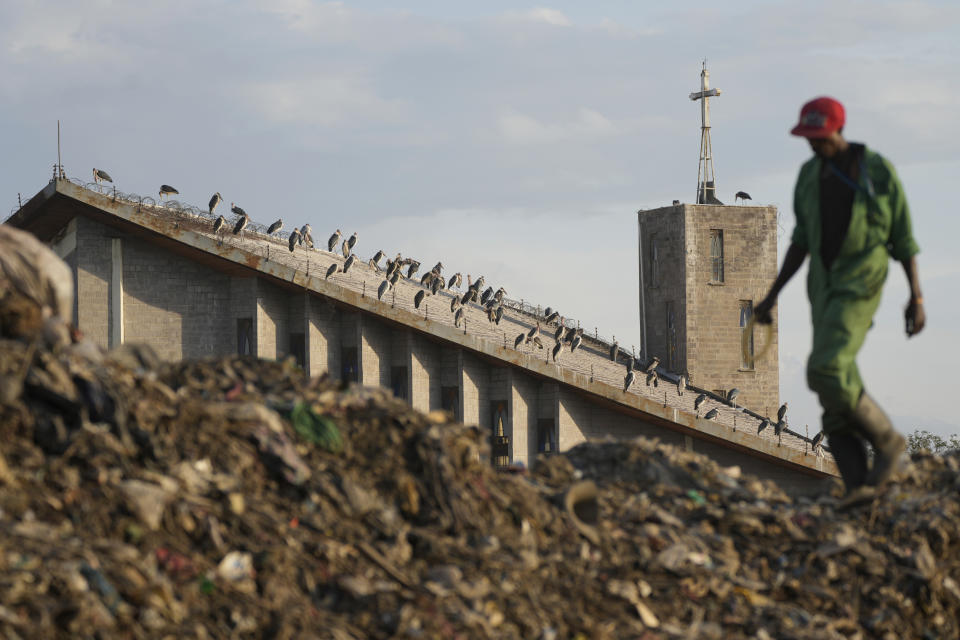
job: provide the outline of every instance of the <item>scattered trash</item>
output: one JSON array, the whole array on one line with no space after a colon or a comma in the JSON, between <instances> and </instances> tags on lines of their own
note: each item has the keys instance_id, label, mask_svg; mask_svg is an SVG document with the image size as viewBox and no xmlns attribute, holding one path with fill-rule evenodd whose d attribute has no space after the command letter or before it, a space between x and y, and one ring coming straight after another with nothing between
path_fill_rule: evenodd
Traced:
<instances>
[{"instance_id":1,"label":"scattered trash","mask_svg":"<svg viewBox=\"0 0 960 640\"><path fill-rule=\"evenodd\" d=\"M0 380L21 376L0 394L0 631L4 637L280 637L643 638L647 640L693 638L957 638L960 630L960 454L916 454L890 484L855 502L841 505L841 482L826 482L820 497L791 499L780 487L679 448L648 441L586 443L564 454L541 457L522 473L501 473L492 469L487 431L453 423L445 412L421 414L383 389L368 389L305 376L295 364L234 357L157 365L146 351L130 348L109 357L87 342L53 347L29 329L44 314L23 312L14 325L0 324Z\"/></svg>"}]
</instances>

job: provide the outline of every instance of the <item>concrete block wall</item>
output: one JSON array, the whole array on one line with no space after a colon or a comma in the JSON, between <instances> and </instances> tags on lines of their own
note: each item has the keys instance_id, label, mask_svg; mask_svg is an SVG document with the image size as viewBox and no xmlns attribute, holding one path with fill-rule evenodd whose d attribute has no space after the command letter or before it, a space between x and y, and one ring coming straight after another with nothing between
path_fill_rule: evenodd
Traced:
<instances>
[{"instance_id":1,"label":"concrete block wall","mask_svg":"<svg viewBox=\"0 0 960 640\"><path fill-rule=\"evenodd\" d=\"M268 359L281 359L289 355L289 342L290 326L289 315L290 293L264 280L257 279L257 317L256 322L257 346L257 357Z\"/></svg>"},{"instance_id":2,"label":"concrete block wall","mask_svg":"<svg viewBox=\"0 0 960 640\"><path fill-rule=\"evenodd\" d=\"M759 412L776 410L779 405L779 372L776 337L778 328L774 322L773 341L767 356L756 361L754 370L741 370L740 300L759 303L777 274L777 212L776 207L684 205L686 212L686 241L688 366L692 383L704 388L729 390L735 387L741 390L738 403ZM724 244L724 283L711 285L710 229L722 229ZM758 349L765 338L765 330L755 330L755 342Z\"/></svg>"},{"instance_id":3,"label":"concrete block wall","mask_svg":"<svg viewBox=\"0 0 960 640\"><path fill-rule=\"evenodd\" d=\"M646 353L642 354L644 360L657 355L665 366L679 373L687 374L686 349L686 285L685 210L683 204L639 213L640 229L639 240L642 244L643 301L646 314ZM667 322L667 303L672 303L677 335L673 362L669 361ZM656 279L653 273L653 244L657 245L658 265Z\"/></svg>"},{"instance_id":4,"label":"concrete block wall","mask_svg":"<svg viewBox=\"0 0 960 640\"><path fill-rule=\"evenodd\" d=\"M112 264L111 239L107 234L107 228L96 222L80 216L77 220L77 270L76 275L77 285L76 294L78 303L77 324L86 337L102 347L106 348L110 347L110 284Z\"/></svg>"}]
</instances>

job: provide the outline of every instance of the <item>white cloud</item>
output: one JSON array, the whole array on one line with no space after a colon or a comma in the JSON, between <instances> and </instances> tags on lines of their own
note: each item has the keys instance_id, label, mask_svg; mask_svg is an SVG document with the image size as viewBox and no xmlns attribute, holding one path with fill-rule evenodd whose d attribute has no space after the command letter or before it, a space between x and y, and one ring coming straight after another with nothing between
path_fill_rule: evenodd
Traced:
<instances>
[{"instance_id":1,"label":"white cloud","mask_svg":"<svg viewBox=\"0 0 960 640\"><path fill-rule=\"evenodd\" d=\"M609 119L597 111L582 106L575 119L562 123L546 123L528 115L513 111L501 115L498 121L499 132L508 143L525 144L552 143L573 140L573 139L584 140L596 139L618 133L618 127Z\"/></svg>"},{"instance_id":2,"label":"white cloud","mask_svg":"<svg viewBox=\"0 0 960 640\"><path fill-rule=\"evenodd\" d=\"M546 24L553 26L568 27L573 25L572 21L564 14L561 11L545 7L539 7L524 11L509 11L504 15L509 20L534 22Z\"/></svg>"},{"instance_id":3,"label":"white cloud","mask_svg":"<svg viewBox=\"0 0 960 640\"><path fill-rule=\"evenodd\" d=\"M405 110L404 101L387 99L378 95L371 81L359 75L337 74L319 74L301 79L250 83L239 90L240 95L256 113L273 123L311 125L326 127L341 125L357 125L363 123L392 123L398 121Z\"/></svg>"}]
</instances>

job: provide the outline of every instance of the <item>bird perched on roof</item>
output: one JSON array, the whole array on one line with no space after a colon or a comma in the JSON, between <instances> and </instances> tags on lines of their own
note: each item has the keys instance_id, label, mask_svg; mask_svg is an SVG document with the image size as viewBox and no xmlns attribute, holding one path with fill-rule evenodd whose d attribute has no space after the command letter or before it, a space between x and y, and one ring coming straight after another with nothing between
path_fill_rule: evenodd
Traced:
<instances>
[{"instance_id":1,"label":"bird perched on roof","mask_svg":"<svg viewBox=\"0 0 960 640\"><path fill-rule=\"evenodd\" d=\"M707 399L707 393L702 393L698 395L694 402L694 407L698 414L700 408Z\"/></svg>"},{"instance_id":2,"label":"bird perched on roof","mask_svg":"<svg viewBox=\"0 0 960 640\"><path fill-rule=\"evenodd\" d=\"M305 223L300 230L300 235L299 242L301 245L306 244L308 247L313 248L314 244L312 237L312 229L309 223Z\"/></svg>"},{"instance_id":3,"label":"bird perched on roof","mask_svg":"<svg viewBox=\"0 0 960 640\"><path fill-rule=\"evenodd\" d=\"M524 342L526 335L525 333L520 333L516 338L514 343L514 347L515 349L519 348L520 344Z\"/></svg>"},{"instance_id":4,"label":"bird perched on roof","mask_svg":"<svg viewBox=\"0 0 960 640\"><path fill-rule=\"evenodd\" d=\"M683 396L686 386L687 381L684 375L680 375L677 382L677 390L678 396Z\"/></svg>"},{"instance_id":5,"label":"bird perched on roof","mask_svg":"<svg viewBox=\"0 0 960 640\"><path fill-rule=\"evenodd\" d=\"M342 254L344 258L348 257L351 253L351 249L346 240L344 240L342 244Z\"/></svg>"},{"instance_id":6,"label":"bird perched on roof","mask_svg":"<svg viewBox=\"0 0 960 640\"><path fill-rule=\"evenodd\" d=\"M170 195L179 194L179 191L173 187L169 185L164 184L160 186L159 194L161 199L165 196L169 197Z\"/></svg>"},{"instance_id":7,"label":"bird perched on roof","mask_svg":"<svg viewBox=\"0 0 960 640\"><path fill-rule=\"evenodd\" d=\"M240 207L236 205L234 204L236 203L231 203L231 212L237 215L242 216L247 216L246 212Z\"/></svg>"},{"instance_id":8,"label":"bird perched on roof","mask_svg":"<svg viewBox=\"0 0 960 640\"><path fill-rule=\"evenodd\" d=\"M658 356L653 356L653 358L646 368L646 373L651 373L655 371L658 367L660 363L660 360Z\"/></svg>"},{"instance_id":9,"label":"bird perched on roof","mask_svg":"<svg viewBox=\"0 0 960 640\"><path fill-rule=\"evenodd\" d=\"M416 309L419 309L419 307L425 297L425 291L421 289L416 294L414 297L414 304Z\"/></svg>"},{"instance_id":10,"label":"bird perched on roof","mask_svg":"<svg viewBox=\"0 0 960 640\"><path fill-rule=\"evenodd\" d=\"M631 370L626 373L624 380L624 386L623 390L625 393L634 382L636 377L634 370Z\"/></svg>"},{"instance_id":11,"label":"bird perched on roof","mask_svg":"<svg viewBox=\"0 0 960 640\"><path fill-rule=\"evenodd\" d=\"M544 347L542 341L539 336L535 336L532 340L532 343L538 347L541 351Z\"/></svg>"},{"instance_id":12,"label":"bird perched on roof","mask_svg":"<svg viewBox=\"0 0 960 640\"><path fill-rule=\"evenodd\" d=\"M222 196L219 192L215 192L211 198L208 204L208 208L209 214L213 214L215 210L222 200Z\"/></svg>"},{"instance_id":13,"label":"bird perched on roof","mask_svg":"<svg viewBox=\"0 0 960 640\"><path fill-rule=\"evenodd\" d=\"M549 324L556 320L560 317L558 311L554 310L550 313L546 314L545 321L546 324Z\"/></svg>"},{"instance_id":14,"label":"bird perched on roof","mask_svg":"<svg viewBox=\"0 0 960 640\"><path fill-rule=\"evenodd\" d=\"M352 254L348 256L343 266L343 272L345 275L352 265L358 260L356 254Z\"/></svg>"},{"instance_id":15,"label":"bird perched on roof","mask_svg":"<svg viewBox=\"0 0 960 640\"><path fill-rule=\"evenodd\" d=\"M472 288L468 288L464 293L461 298L461 302L465 305L474 300L476 295L476 291Z\"/></svg>"},{"instance_id":16,"label":"bird perched on roof","mask_svg":"<svg viewBox=\"0 0 960 640\"><path fill-rule=\"evenodd\" d=\"M330 237L328 240L328 252L333 252L333 251L340 239L341 235L341 232L338 228Z\"/></svg>"},{"instance_id":17,"label":"bird perched on roof","mask_svg":"<svg viewBox=\"0 0 960 640\"><path fill-rule=\"evenodd\" d=\"M727 395L727 399L730 404L735 407L736 406L735 399L739 396L740 392L739 388L734 388L729 391Z\"/></svg>"},{"instance_id":18,"label":"bird perched on roof","mask_svg":"<svg viewBox=\"0 0 960 640\"><path fill-rule=\"evenodd\" d=\"M555 330L554 337L555 341L560 342L566 330L561 317L561 321L558 325L557 329Z\"/></svg>"},{"instance_id":19,"label":"bird perched on roof","mask_svg":"<svg viewBox=\"0 0 960 640\"><path fill-rule=\"evenodd\" d=\"M472 287L478 292L485 282L485 278L481 275L473 284Z\"/></svg>"},{"instance_id":20,"label":"bird perched on roof","mask_svg":"<svg viewBox=\"0 0 960 640\"><path fill-rule=\"evenodd\" d=\"M506 290L500 286L494 294L493 298L499 303L502 303L503 299L507 294Z\"/></svg>"},{"instance_id":21,"label":"bird perched on roof","mask_svg":"<svg viewBox=\"0 0 960 640\"><path fill-rule=\"evenodd\" d=\"M358 240L358 233L354 232L347 242L349 248L351 251L356 244Z\"/></svg>"},{"instance_id":22,"label":"bird perched on roof","mask_svg":"<svg viewBox=\"0 0 960 640\"><path fill-rule=\"evenodd\" d=\"M421 278L420 282L422 286L430 286L435 279L435 275L431 272L426 272Z\"/></svg>"},{"instance_id":23,"label":"bird perched on roof","mask_svg":"<svg viewBox=\"0 0 960 640\"><path fill-rule=\"evenodd\" d=\"M409 279L412 279L419 268L421 263L416 260L411 260L409 264L406 277Z\"/></svg>"},{"instance_id":24,"label":"bird perched on roof","mask_svg":"<svg viewBox=\"0 0 960 640\"><path fill-rule=\"evenodd\" d=\"M654 386L658 386L658 376L656 371L652 371L646 375L646 386L650 386L652 382Z\"/></svg>"},{"instance_id":25,"label":"bird perched on roof","mask_svg":"<svg viewBox=\"0 0 960 640\"><path fill-rule=\"evenodd\" d=\"M764 418L760 423L758 427L757 434L758 435L759 435L771 424L769 419Z\"/></svg>"},{"instance_id":26,"label":"bird perched on roof","mask_svg":"<svg viewBox=\"0 0 960 640\"><path fill-rule=\"evenodd\" d=\"M242 233L249 223L249 216L241 210L242 214L239 219L236 223L233 229L233 234L237 235Z\"/></svg>"},{"instance_id":27,"label":"bird perched on roof","mask_svg":"<svg viewBox=\"0 0 960 640\"><path fill-rule=\"evenodd\" d=\"M389 280L384 280L381 284L378 289L378 300L381 300L383 295L388 291L391 286Z\"/></svg>"},{"instance_id":28,"label":"bird perched on roof","mask_svg":"<svg viewBox=\"0 0 960 640\"><path fill-rule=\"evenodd\" d=\"M390 276L389 281L392 285L396 285L399 280L401 276L401 272L399 268L393 270L393 274Z\"/></svg>"},{"instance_id":29,"label":"bird perched on roof","mask_svg":"<svg viewBox=\"0 0 960 640\"><path fill-rule=\"evenodd\" d=\"M735 195L735 203L738 199L742 201L747 200L752 200L752 199L749 194L744 191L738 191Z\"/></svg>"},{"instance_id":30,"label":"bird perched on roof","mask_svg":"<svg viewBox=\"0 0 960 640\"><path fill-rule=\"evenodd\" d=\"M492 306L487 306L487 318L490 323L494 323L496 319L496 308Z\"/></svg>"},{"instance_id":31,"label":"bird perched on roof","mask_svg":"<svg viewBox=\"0 0 960 640\"><path fill-rule=\"evenodd\" d=\"M385 256L385 252L382 250L378 250L375 254L372 259L374 263L379 263Z\"/></svg>"},{"instance_id":32,"label":"bird perched on roof","mask_svg":"<svg viewBox=\"0 0 960 640\"><path fill-rule=\"evenodd\" d=\"M455 288L453 287L459 288L462 284L462 276L460 272L457 272L450 278L448 284L448 288Z\"/></svg>"},{"instance_id":33,"label":"bird perched on roof","mask_svg":"<svg viewBox=\"0 0 960 640\"><path fill-rule=\"evenodd\" d=\"M218 234L224 229L226 222L226 218L221 214L215 222L214 221L213 230L214 234Z\"/></svg>"},{"instance_id":34,"label":"bird perched on roof","mask_svg":"<svg viewBox=\"0 0 960 640\"><path fill-rule=\"evenodd\" d=\"M783 420L787 412L788 407L788 403L784 402L779 409L777 415L779 421Z\"/></svg>"},{"instance_id":35,"label":"bird perched on roof","mask_svg":"<svg viewBox=\"0 0 960 640\"><path fill-rule=\"evenodd\" d=\"M526 342L531 342L535 338L539 336L540 332L540 326L538 322L535 327L531 328L529 332L527 333Z\"/></svg>"},{"instance_id":36,"label":"bird perched on roof","mask_svg":"<svg viewBox=\"0 0 960 640\"><path fill-rule=\"evenodd\" d=\"M775 430L774 432L776 436L780 437L786 427L786 422L782 419L780 419L775 426Z\"/></svg>"},{"instance_id":37,"label":"bird perched on roof","mask_svg":"<svg viewBox=\"0 0 960 640\"><path fill-rule=\"evenodd\" d=\"M327 279L338 271L339 267L338 263L334 262L328 268L325 275L325 279Z\"/></svg>"},{"instance_id":38,"label":"bird perched on roof","mask_svg":"<svg viewBox=\"0 0 960 640\"><path fill-rule=\"evenodd\" d=\"M455 312L458 307L461 306L461 300L459 295L454 295L451 300L450 309L451 313Z\"/></svg>"},{"instance_id":39,"label":"bird perched on roof","mask_svg":"<svg viewBox=\"0 0 960 640\"><path fill-rule=\"evenodd\" d=\"M625 365L627 371L633 370L634 368L635 360L635 356L631 355L626 362Z\"/></svg>"},{"instance_id":40,"label":"bird perched on roof","mask_svg":"<svg viewBox=\"0 0 960 640\"><path fill-rule=\"evenodd\" d=\"M291 233L288 239L288 246L290 253L294 252L296 245L300 242L301 238L300 231L295 229Z\"/></svg>"},{"instance_id":41,"label":"bird perched on roof","mask_svg":"<svg viewBox=\"0 0 960 640\"><path fill-rule=\"evenodd\" d=\"M495 322L498 326L502 319L504 312L504 308L502 305L498 305L495 311Z\"/></svg>"},{"instance_id":42,"label":"bird perched on roof","mask_svg":"<svg viewBox=\"0 0 960 640\"><path fill-rule=\"evenodd\" d=\"M484 290L481 296L480 301L480 305L485 305L488 300L490 299L494 292L493 287L489 286L486 290Z\"/></svg>"},{"instance_id":43,"label":"bird perched on roof","mask_svg":"<svg viewBox=\"0 0 960 640\"><path fill-rule=\"evenodd\" d=\"M707 420L711 420L716 419L719 414L719 412L717 408L713 408L705 414L704 419Z\"/></svg>"},{"instance_id":44,"label":"bird perched on roof","mask_svg":"<svg viewBox=\"0 0 960 640\"><path fill-rule=\"evenodd\" d=\"M824 437L824 433L821 429L821 431L817 433L814 437L812 441L812 449L817 450L822 444Z\"/></svg>"},{"instance_id":45,"label":"bird perched on roof","mask_svg":"<svg viewBox=\"0 0 960 640\"><path fill-rule=\"evenodd\" d=\"M94 181L98 184L104 181L112 183L113 181L107 172L101 169L93 168L93 173Z\"/></svg>"},{"instance_id":46,"label":"bird perched on roof","mask_svg":"<svg viewBox=\"0 0 960 640\"><path fill-rule=\"evenodd\" d=\"M555 345L552 350L552 358L555 363L562 350L564 344L558 341Z\"/></svg>"},{"instance_id":47,"label":"bird perched on roof","mask_svg":"<svg viewBox=\"0 0 960 640\"><path fill-rule=\"evenodd\" d=\"M438 293L443 286L443 280L440 276L436 276L432 278L430 288L431 292L434 296Z\"/></svg>"},{"instance_id":48,"label":"bird perched on roof","mask_svg":"<svg viewBox=\"0 0 960 640\"><path fill-rule=\"evenodd\" d=\"M464 310L462 306L457 308L454 318L455 323L455 327L459 327L459 322L463 319L464 315Z\"/></svg>"},{"instance_id":49,"label":"bird perched on roof","mask_svg":"<svg viewBox=\"0 0 960 640\"><path fill-rule=\"evenodd\" d=\"M283 222L282 219L279 219L273 223L268 227L267 234L272 235L277 232L281 230L283 226Z\"/></svg>"},{"instance_id":50,"label":"bird perched on roof","mask_svg":"<svg viewBox=\"0 0 960 640\"><path fill-rule=\"evenodd\" d=\"M570 343L572 344L573 339L577 333L577 329L573 327L568 327L570 328L566 328L566 334L564 337L564 342Z\"/></svg>"},{"instance_id":51,"label":"bird perched on roof","mask_svg":"<svg viewBox=\"0 0 960 640\"><path fill-rule=\"evenodd\" d=\"M609 352L610 359L615 363L617 362L618 343L615 339L614 342L611 346Z\"/></svg>"},{"instance_id":52,"label":"bird perched on roof","mask_svg":"<svg viewBox=\"0 0 960 640\"><path fill-rule=\"evenodd\" d=\"M581 345L582 341L582 333L578 329L578 333L572 338L570 352L573 353Z\"/></svg>"},{"instance_id":53,"label":"bird perched on roof","mask_svg":"<svg viewBox=\"0 0 960 640\"><path fill-rule=\"evenodd\" d=\"M442 270L444 267L443 268L442 262L438 261L438 263L433 267L431 271L435 271L438 275Z\"/></svg>"}]
</instances>

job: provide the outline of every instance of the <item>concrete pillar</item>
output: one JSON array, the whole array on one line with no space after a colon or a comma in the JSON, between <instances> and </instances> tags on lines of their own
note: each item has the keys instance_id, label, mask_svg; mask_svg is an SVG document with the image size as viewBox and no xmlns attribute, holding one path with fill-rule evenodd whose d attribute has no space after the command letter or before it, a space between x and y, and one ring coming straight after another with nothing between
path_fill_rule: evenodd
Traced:
<instances>
[{"instance_id":1,"label":"concrete pillar","mask_svg":"<svg viewBox=\"0 0 960 640\"><path fill-rule=\"evenodd\" d=\"M431 368L432 364L428 346L423 339L408 330L406 343L408 347L409 397L412 407L420 411L427 412L431 410Z\"/></svg>"},{"instance_id":2,"label":"concrete pillar","mask_svg":"<svg viewBox=\"0 0 960 640\"><path fill-rule=\"evenodd\" d=\"M387 388L391 388L391 357L390 330L384 325L378 322L369 316L360 314L358 323L360 340L358 349L360 381L364 386L379 386Z\"/></svg>"},{"instance_id":3,"label":"concrete pillar","mask_svg":"<svg viewBox=\"0 0 960 640\"><path fill-rule=\"evenodd\" d=\"M440 388L440 407L451 412L455 420L463 422L462 391L460 376L462 361L463 350L455 347L441 347L439 356L440 360L439 366Z\"/></svg>"},{"instance_id":4,"label":"concrete pillar","mask_svg":"<svg viewBox=\"0 0 960 640\"><path fill-rule=\"evenodd\" d=\"M463 424L476 425L489 431L493 428L490 412L491 395L490 382L488 367L471 353L462 351L458 362L459 370L459 396Z\"/></svg>"},{"instance_id":5,"label":"concrete pillar","mask_svg":"<svg viewBox=\"0 0 960 640\"><path fill-rule=\"evenodd\" d=\"M585 401L567 389L561 387L558 392L557 413L558 445L560 451L565 451L587 440L585 433L590 431L591 412Z\"/></svg>"},{"instance_id":6,"label":"concrete pillar","mask_svg":"<svg viewBox=\"0 0 960 640\"><path fill-rule=\"evenodd\" d=\"M305 317L306 360L305 369L311 377L329 373L335 380L341 376L340 359L340 324L337 320L337 310L335 306L316 296L305 294L307 298L305 302Z\"/></svg>"},{"instance_id":7,"label":"concrete pillar","mask_svg":"<svg viewBox=\"0 0 960 640\"><path fill-rule=\"evenodd\" d=\"M123 343L124 339L123 292L122 239L114 236L111 240L111 265L110 294L110 346L114 347Z\"/></svg>"}]
</instances>

